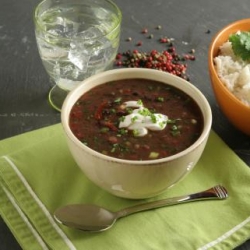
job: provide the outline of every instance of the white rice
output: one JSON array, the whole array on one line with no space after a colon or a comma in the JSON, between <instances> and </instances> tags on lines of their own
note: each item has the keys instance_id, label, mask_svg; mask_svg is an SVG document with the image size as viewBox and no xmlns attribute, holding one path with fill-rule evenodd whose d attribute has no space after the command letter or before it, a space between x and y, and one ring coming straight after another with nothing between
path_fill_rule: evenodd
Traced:
<instances>
[{"instance_id":1,"label":"white rice","mask_svg":"<svg viewBox=\"0 0 250 250\"><path fill-rule=\"evenodd\" d=\"M246 105L250 107L250 65L241 59L235 56L231 46L231 42L227 41L220 48L220 55L214 58L215 66L218 75L221 79L227 88L241 101Z\"/></svg>"}]
</instances>

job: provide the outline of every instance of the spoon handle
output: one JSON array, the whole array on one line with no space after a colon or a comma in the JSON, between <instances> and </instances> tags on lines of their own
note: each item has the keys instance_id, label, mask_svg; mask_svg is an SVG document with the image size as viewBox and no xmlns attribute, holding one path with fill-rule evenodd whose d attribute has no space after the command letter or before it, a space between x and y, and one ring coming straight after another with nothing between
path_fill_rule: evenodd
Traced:
<instances>
[{"instance_id":1,"label":"spoon handle","mask_svg":"<svg viewBox=\"0 0 250 250\"><path fill-rule=\"evenodd\" d=\"M216 185L216 186L201 192L195 193L177 197L160 200L146 203L140 204L130 207L123 209L117 212L117 218L123 217L137 212L148 210L161 207L175 205L188 202L195 201L207 200L216 199L225 199L228 197L228 193L226 189L222 186L220 185Z\"/></svg>"}]
</instances>

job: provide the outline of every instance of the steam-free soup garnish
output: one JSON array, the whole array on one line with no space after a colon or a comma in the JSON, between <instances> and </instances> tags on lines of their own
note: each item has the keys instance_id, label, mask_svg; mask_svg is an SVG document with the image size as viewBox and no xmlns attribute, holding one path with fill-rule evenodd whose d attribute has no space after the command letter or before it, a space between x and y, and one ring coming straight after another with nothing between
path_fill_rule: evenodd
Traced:
<instances>
[{"instance_id":1,"label":"steam-free soup garnish","mask_svg":"<svg viewBox=\"0 0 250 250\"><path fill-rule=\"evenodd\" d=\"M195 101L181 90L167 84L147 79L126 79L105 83L94 88L82 95L74 105L70 113L69 124L74 135L84 144L94 150L109 156L122 159L135 160L149 160L162 158L173 155L187 148L195 142L201 134L203 127L203 119L201 111Z\"/></svg>"}]
</instances>

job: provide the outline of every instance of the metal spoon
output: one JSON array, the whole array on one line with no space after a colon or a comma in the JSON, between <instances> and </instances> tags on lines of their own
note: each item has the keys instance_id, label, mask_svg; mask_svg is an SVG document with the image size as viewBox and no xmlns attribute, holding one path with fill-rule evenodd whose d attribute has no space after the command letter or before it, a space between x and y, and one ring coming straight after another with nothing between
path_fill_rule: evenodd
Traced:
<instances>
[{"instance_id":1,"label":"metal spoon","mask_svg":"<svg viewBox=\"0 0 250 250\"><path fill-rule=\"evenodd\" d=\"M217 185L207 190L200 192L192 194L150 202L141 204L126 208L116 212L112 212L104 208L100 207L96 205L86 204L78 204L68 205L60 208L55 211L54 216L57 221L62 224L67 226L85 231L94 232L103 231L108 229L112 227L116 221L118 219L125 216L138 212L167 206L184 203L194 201L204 200L219 199L224 199L228 197L228 193L226 189L221 185Z\"/></svg>"}]
</instances>

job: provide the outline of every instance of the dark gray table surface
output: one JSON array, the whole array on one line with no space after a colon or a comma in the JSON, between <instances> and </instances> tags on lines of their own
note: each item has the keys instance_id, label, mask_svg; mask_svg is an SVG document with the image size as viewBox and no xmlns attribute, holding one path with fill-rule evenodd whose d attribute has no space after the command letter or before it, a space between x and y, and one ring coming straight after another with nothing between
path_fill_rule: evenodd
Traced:
<instances>
[{"instance_id":1,"label":"dark gray table surface","mask_svg":"<svg viewBox=\"0 0 250 250\"><path fill-rule=\"evenodd\" d=\"M249 0L206 1L198 0L189 1L185 0L153 0L114 0L122 10L123 16L121 41L119 51L124 52L128 50L138 49L145 52L155 49L162 50L164 46L156 40L162 36L174 37L176 49L179 54L195 49L196 60L188 63L188 74L192 83L200 89L206 96L211 106L213 114L213 128L228 145L233 150L237 151L238 155L250 166L250 155L240 153L238 150L250 150L250 137L243 134L235 129L227 120L221 112L216 103L212 90L208 73L207 60L208 48L212 38L223 26L236 20L249 17ZM38 4L39 0L1 0L0 9L0 139L3 139L60 122L60 114L49 106L47 99L48 92L52 85L42 65L38 53L34 35L33 16L34 7ZM16 250L20 248L5 223L0 218L0 250ZM152 40L140 32L146 27L154 36ZM237 248L241 250L250 249L250 240ZM142 46L136 47L137 41L142 41ZM161 30L154 29L159 25L163 26ZM129 37L133 38L130 43L125 40Z\"/></svg>"}]
</instances>

